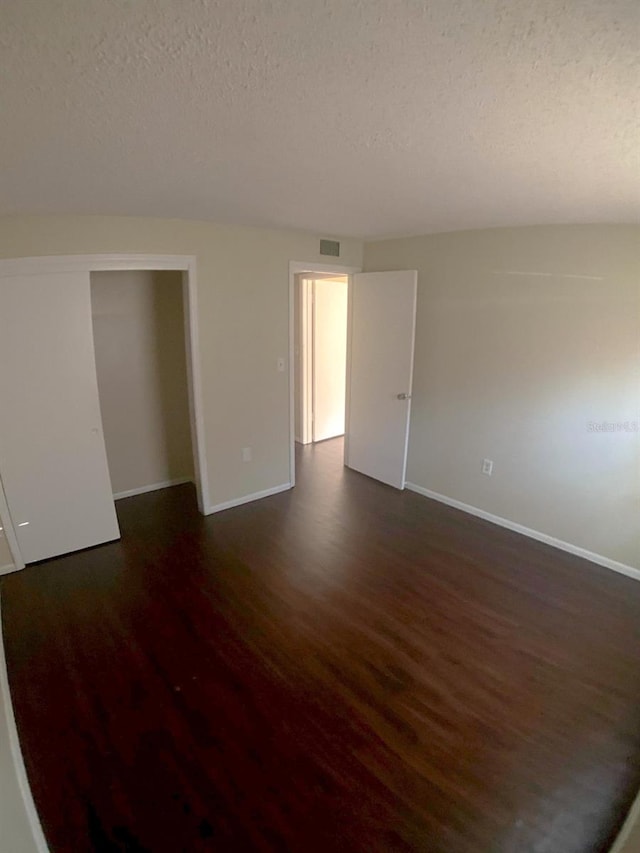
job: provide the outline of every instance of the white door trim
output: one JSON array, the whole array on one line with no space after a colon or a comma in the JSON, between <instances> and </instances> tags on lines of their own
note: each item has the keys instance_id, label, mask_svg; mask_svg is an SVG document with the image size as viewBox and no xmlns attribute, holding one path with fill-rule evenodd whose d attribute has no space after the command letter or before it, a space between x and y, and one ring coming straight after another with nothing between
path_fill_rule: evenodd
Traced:
<instances>
[{"instance_id":1,"label":"white door trim","mask_svg":"<svg viewBox=\"0 0 640 853\"><path fill-rule=\"evenodd\" d=\"M205 515L210 505L205 439L197 307L197 271L196 256L190 255L125 254L110 253L106 254L28 257L0 260L0 277L16 275L33 275L66 272L87 272L142 270L155 271L170 270L183 272L183 298L185 322L187 377L195 477L199 511ZM24 567L4 494L0 488L0 508L9 545L16 567Z\"/></svg>"},{"instance_id":2,"label":"white door trim","mask_svg":"<svg viewBox=\"0 0 640 853\"><path fill-rule=\"evenodd\" d=\"M295 439L304 445L313 442L313 362L311 345L313 340L313 278L305 278L302 273L297 283L298 274L294 278L294 286L300 286L299 299L300 327L299 342L299 350L301 385L299 389L300 399L296 400L294 395L294 405L298 405L300 417L300 433ZM297 368L294 350L294 376Z\"/></svg>"},{"instance_id":3,"label":"white door trim","mask_svg":"<svg viewBox=\"0 0 640 853\"><path fill-rule=\"evenodd\" d=\"M75 255L57 255L26 257L0 260L0 276L45 274L51 272L94 272L114 270L165 270L184 271L195 267L195 256L177 255L161 255L134 253L129 254L111 253L107 254Z\"/></svg>"},{"instance_id":4,"label":"white door trim","mask_svg":"<svg viewBox=\"0 0 640 853\"><path fill-rule=\"evenodd\" d=\"M301 291L301 324L300 337L302 368L301 372L303 382L301 390L302 396L302 444L313 443L313 425L314 399L313 395L314 381L313 339L314 329L314 284L313 279L302 279L303 285Z\"/></svg>"},{"instance_id":5,"label":"white door trim","mask_svg":"<svg viewBox=\"0 0 640 853\"><path fill-rule=\"evenodd\" d=\"M350 425L351 403L351 374L352 352L353 312L353 293L352 278L350 276L347 297L347 341L346 364L346 381L345 418L344 449L344 465L349 467L349 445Z\"/></svg>"},{"instance_id":6,"label":"white door trim","mask_svg":"<svg viewBox=\"0 0 640 853\"><path fill-rule=\"evenodd\" d=\"M335 264L314 263L297 261L290 261L289 266L289 398L289 426L290 456L289 467L291 488L295 485L295 365L294 332L295 328L294 301L295 275L302 273L332 273L349 276L362 271L360 267L354 267ZM347 374L349 370L349 351L347 351ZM348 417L348 395L347 397L347 419Z\"/></svg>"}]
</instances>

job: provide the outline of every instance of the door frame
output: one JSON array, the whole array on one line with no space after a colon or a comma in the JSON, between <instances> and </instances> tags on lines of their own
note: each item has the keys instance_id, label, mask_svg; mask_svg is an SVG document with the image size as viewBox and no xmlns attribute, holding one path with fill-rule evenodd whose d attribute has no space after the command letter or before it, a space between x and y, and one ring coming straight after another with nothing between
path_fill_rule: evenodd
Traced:
<instances>
[{"instance_id":1,"label":"door frame","mask_svg":"<svg viewBox=\"0 0 640 853\"><path fill-rule=\"evenodd\" d=\"M79 272L86 273L110 271L176 271L182 273L182 292L184 311L185 341L189 411L196 492L200 514L206 514L210 505L204 424L204 407L203 403L197 305L197 270L196 257L192 255L127 254L110 253L104 254L26 257L0 260L0 278L13 275L34 275L52 273ZM18 546L18 542L3 491L0 486L0 514L16 570L25 567Z\"/></svg>"},{"instance_id":2,"label":"door frame","mask_svg":"<svg viewBox=\"0 0 640 853\"><path fill-rule=\"evenodd\" d=\"M294 405L300 409L302 423L300 433L295 439L305 445L313 442L313 402L314 380L313 340L314 322L314 282L312 278L306 278L305 272L294 275L294 288L298 281L300 301L299 306L301 326L299 343L300 373L302 378L301 399L295 400L295 379L294 383ZM294 363L294 376L298 365ZM294 328L296 320L294 313Z\"/></svg>"},{"instance_id":3,"label":"door frame","mask_svg":"<svg viewBox=\"0 0 640 853\"><path fill-rule=\"evenodd\" d=\"M289 266L289 428L290 457L289 464L290 483L291 487L295 486L295 359L294 339L295 329L294 299L296 275L307 273L316 273L346 275L349 281L348 290L349 297L348 308L347 359L346 419L348 424L349 412L350 330L351 294L351 276L362 271L362 267L356 267L332 264L290 261Z\"/></svg>"}]
</instances>

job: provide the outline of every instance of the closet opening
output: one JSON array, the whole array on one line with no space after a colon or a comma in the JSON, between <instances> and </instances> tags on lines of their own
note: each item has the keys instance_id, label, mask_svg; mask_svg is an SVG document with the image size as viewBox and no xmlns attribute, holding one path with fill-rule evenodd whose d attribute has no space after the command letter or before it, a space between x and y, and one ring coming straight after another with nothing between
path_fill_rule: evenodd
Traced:
<instances>
[{"instance_id":1,"label":"closet opening","mask_svg":"<svg viewBox=\"0 0 640 853\"><path fill-rule=\"evenodd\" d=\"M90 275L91 307L97 381L105 447L114 500L195 481L193 442L191 431L183 291L183 272L174 270L136 270L93 271Z\"/></svg>"}]
</instances>

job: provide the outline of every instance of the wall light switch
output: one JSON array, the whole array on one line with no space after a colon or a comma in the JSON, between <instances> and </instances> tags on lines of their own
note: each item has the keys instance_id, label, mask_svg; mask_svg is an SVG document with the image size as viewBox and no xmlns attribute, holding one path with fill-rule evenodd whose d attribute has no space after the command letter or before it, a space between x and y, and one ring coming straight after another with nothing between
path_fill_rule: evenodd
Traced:
<instances>
[{"instance_id":1,"label":"wall light switch","mask_svg":"<svg viewBox=\"0 0 640 853\"><path fill-rule=\"evenodd\" d=\"M485 458L482 463L482 473L488 476L492 476L493 465L493 461Z\"/></svg>"},{"instance_id":2,"label":"wall light switch","mask_svg":"<svg viewBox=\"0 0 640 853\"><path fill-rule=\"evenodd\" d=\"M284 372L285 370L285 360L282 356L277 359L277 368L278 372Z\"/></svg>"}]
</instances>

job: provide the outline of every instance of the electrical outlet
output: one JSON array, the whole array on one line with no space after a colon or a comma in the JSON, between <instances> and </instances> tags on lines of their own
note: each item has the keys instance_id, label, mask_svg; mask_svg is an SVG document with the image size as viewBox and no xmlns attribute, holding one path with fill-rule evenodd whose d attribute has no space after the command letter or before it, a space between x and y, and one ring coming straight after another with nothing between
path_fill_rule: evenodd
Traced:
<instances>
[{"instance_id":1,"label":"electrical outlet","mask_svg":"<svg viewBox=\"0 0 640 853\"><path fill-rule=\"evenodd\" d=\"M250 447L244 447L242 450L242 461L246 463L251 461L252 459L252 448Z\"/></svg>"},{"instance_id":2,"label":"electrical outlet","mask_svg":"<svg viewBox=\"0 0 640 853\"><path fill-rule=\"evenodd\" d=\"M488 459L484 458L482 464L482 473L488 476L492 476L493 466L493 460Z\"/></svg>"}]
</instances>

